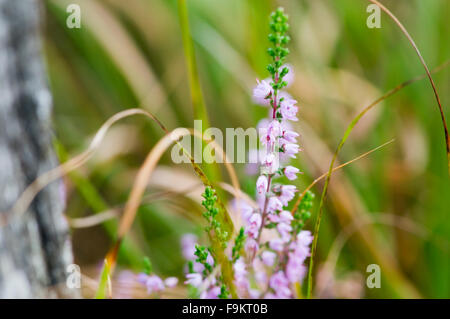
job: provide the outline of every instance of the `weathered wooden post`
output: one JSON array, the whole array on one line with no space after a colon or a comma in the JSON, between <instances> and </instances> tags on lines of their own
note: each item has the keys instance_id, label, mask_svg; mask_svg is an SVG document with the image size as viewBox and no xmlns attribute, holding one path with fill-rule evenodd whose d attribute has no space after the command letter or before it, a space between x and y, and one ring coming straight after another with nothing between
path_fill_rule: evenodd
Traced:
<instances>
[{"instance_id":1,"label":"weathered wooden post","mask_svg":"<svg viewBox=\"0 0 450 319\"><path fill-rule=\"evenodd\" d=\"M30 183L39 175L57 165L57 161L52 148L50 121L51 115L51 96L47 87L45 70L41 53L41 44L39 34L39 0L0 0L0 212L8 211L25 188ZM29 298L74 297L78 295L77 289L69 289L66 285L66 266L72 262L72 254L67 225L63 215L64 201L59 180L51 184L39 193L26 213L0 229L0 298Z\"/></svg>"}]
</instances>

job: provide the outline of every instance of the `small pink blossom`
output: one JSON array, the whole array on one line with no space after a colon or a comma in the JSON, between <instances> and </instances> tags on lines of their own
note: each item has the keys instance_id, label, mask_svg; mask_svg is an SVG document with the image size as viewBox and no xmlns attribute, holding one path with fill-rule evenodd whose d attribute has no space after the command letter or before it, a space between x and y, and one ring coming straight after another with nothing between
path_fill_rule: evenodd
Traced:
<instances>
[{"instance_id":1,"label":"small pink blossom","mask_svg":"<svg viewBox=\"0 0 450 319\"><path fill-rule=\"evenodd\" d=\"M279 198L278 198L274 196L272 197L270 197L268 201L267 210L270 213L272 213L276 211L281 211L283 207L283 205Z\"/></svg>"},{"instance_id":2,"label":"small pink blossom","mask_svg":"<svg viewBox=\"0 0 450 319\"><path fill-rule=\"evenodd\" d=\"M250 255L254 255L259 247L257 241L252 238L247 238L245 245L245 249L248 253Z\"/></svg>"},{"instance_id":3,"label":"small pink blossom","mask_svg":"<svg viewBox=\"0 0 450 319\"><path fill-rule=\"evenodd\" d=\"M297 103L297 101L292 99L285 99L280 102L280 111L282 116L284 120L298 121L298 118L296 117L297 111L298 113L298 108L295 104Z\"/></svg>"},{"instance_id":4,"label":"small pink blossom","mask_svg":"<svg viewBox=\"0 0 450 319\"><path fill-rule=\"evenodd\" d=\"M297 154L300 150L298 145L293 143L287 143L283 145L283 152L287 154L286 155L292 158L293 158L297 157L294 155Z\"/></svg>"},{"instance_id":5,"label":"small pink blossom","mask_svg":"<svg viewBox=\"0 0 450 319\"><path fill-rule=\"evenodd\" d=\"M274 290L277 297L280 298L287 298L291 297L291 291L289 288L289 282L285 275L283 271L279 271L273 275L270 279L269 283L270 287Z\"/></svg>"},{"instance_id":6,"label":"small pink blossom","mask_svg":"<svg viewBox=\"0 0 450 319\"><path fill-rule=\"evenodd\" d=\"M261 255L262 260L265 265L270 267L274 265L275 261L277 255L273 252L269 251L264 251Z\"/></svg>"},{"instance_id":7,"label":"small pink blossom","mask_svg":"<svg viewBox=\"0 0 450 319\"><path fill-rule=\"evenodd\" d=\"M202 275L198 273L188 273L190 274L186 274L186 276L187 280L183 283L188 284L198 288L202 283L203 282Z\"/></svg>"},{"instance_id":8,"label":"small pink blossom","mask_svg":"<svg viewBox=\"0 0 450 319\"><path fill-rule=\"evenodd\" d=\"M294 198L296 191L296 187L293 185L282 185L281 188L281 193L279 197L279 200L282 202L283 206L287 206L289 202L290 201Z\"/></svg>"},{"instance_id":9,"label":"small pink blossom","mask_svg":"<svg viewBox=\"0 0 450 319\"><path fill-rule=\"evenodd\" d=\"M270 213L272 214L267 214L267 218L270 222L274 223L278 223L280 221L280 217L278 215L274 214Z\"/></svg>"},{"instance_id":10,"label":"small pink blossom","mask_svg":"<svg viewBox=\"0 0 450 319\"><path fill-rule=\"evenodd\" d=\"M242 219L246 222L248 222L248 220L252 214L254 210L253 207L248 204L245 200L241 199L237 200L238 199L234 199L231 203L233 210L238 211L240 212Z\"/></svg>"},{"instance_id":11,"label":"small pink blossom","mask_svg":"<svg viewBox=\"0 0 450 319\"><path fill-rule=\"evenodd\" d=\"M302 245L305 246L307 246L311 244L313 240L313 236L310 231L306 230L304 230L300 232L297 237L297 242Z\"/></svg>"},{"instance_id":12,"label":"small pink blossom","mask_svg":"<svg viewBox=\"0 0 450 319\"><path fill-rule=\"evenodd\" d=\"M277 120L272 120L271 122L263 124L259 129L260 140L263 145L272 150L277 140L281 135L282 134L282 130L280 122Z\"/></svg>"},{"instance_id":13,"label":"small pink blossom","mask_svg":"<svg viewBox=\"0 0 450 319\"><path fill-rule=\"evenodd\" d=\"M285 223L290 224L290 223L293 219L293 217L290 211L284 210L279 215L279 221Z\"/></svg>"},{"instance_id":14,"label":"small pink blossom","mask_svg":"<svg viewBox=\"0 0 450 319\"><path fill-rule=\"evenodd\" d=\"M283 241L279 238L275 238L271 240L270 239L269 246L271 249L279 252L283 250Z\"/></svg>"},{"instance_id":15,"label":"small pink blossom","mask_svg":"<svg viewBox=\"0 0 450 319\"><path fill-rule=\"evenodd\" d=\"M279 161L277 156L273 153L268 153L265 157L262 163L262 164L264 168L264 173L271 174L273 174L278 170L279 166Z\"/></svg>"},{"instance_id":16,"label":"small pink blossom","mask_svg":"<svg viewBox=\"0 0 450 319\"><path fill-rule=\"evenodd\" d=\"M261 227L262 218L260 214L258 213L253 213L249 219L248 224L245 230L245 233L248 237L256 239L259 233L260 225Z\"/></svg>"},{"instance_id":17,"label":"small pink blossom","mask_svg":"<svg viewBox=\"0 0 450 319\"><path fill-rule=\"evenodd\" d=\"M294 131L288 130L283 130L282 135L281 135L284 141L285 140L286 142L295 143L297 142L297 137L300 135Z\"/></svg>"},{"instance_id":18,"label":"small pink blossom","mask_svg":"<svg viewBox=\"0 0 450 319\"><path fill-rule=\"evenodd\" d=\"M299 171L299 169L295 167L291 166L288 166L284 168L284 173L286 177L290 180L295 180L297 177L297 175L296 175Z\"/></svg>"},{"instance_id":19,"label":"small pink blossom","mask_svg":"<svg viewBox=\"0 0 450 319\"><path fill-rule=\"evenodd\" d=\"M295 254L290 253L288 259L288 261L286 267L286 276L288 280L292 283L301 282L304 278L306 274L306 268L304 264L303 266L303 261L297 258L296 258Z\"/></svg>"},{"instance_id":20,"label":"small pink blossom","mask_svg":"<svg viewBox=\"0 0 450 319\"><path fill-rule=\"evenodd\" d=\"M146 285L148 293L151 294L154 292L159 292L165 289L164 283L161 278L155 275L152 275L147 278Z\"/></svg>"},{"instance_id":21,"label":"small pink blossom","mask_svg":"<svg viewBox=\"0 0 450 319\"><path fill-rule=\"evenodd\" d=\"M255 88L253 90L253 99L255 103L261 105L266 106L270 104L270 100L269 99L272 94L273 89L269 82L269 80L263 80L261 81L257 80L257 84Z\"/></svg>"},{"instance_id":22,"label":"small pink blossom","mask_svg":"<svg viewBox=\"0 0 450 319\"><path fill-rule=\"evenodd\" d=\"M268 185L268 180L266 176L264 175L260 175L258 179L256 184L257 186L257 192L261 195L266 193Z\"/></svg>"}]
</instances>

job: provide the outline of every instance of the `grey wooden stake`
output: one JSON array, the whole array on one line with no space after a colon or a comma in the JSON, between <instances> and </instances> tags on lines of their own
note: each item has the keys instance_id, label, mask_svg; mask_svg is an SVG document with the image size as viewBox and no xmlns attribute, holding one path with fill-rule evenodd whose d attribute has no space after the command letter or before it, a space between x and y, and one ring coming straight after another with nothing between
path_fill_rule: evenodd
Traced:
<instances>
[{"instance_id":1,"label":"grey wooden stake","mask_svg":"<svg viewBox=\"0 0 450 319\"><path fill-rule=\"evenodd\" d=\"M58 165L52 146L51 131L51 96L48 89L46 75L41 52L39 17L39 0L0 0L0 212L7 212L28 184L41 174ZM66 268L73 260L67 224L63 214L64 206L64 192L62 182L58 181L51 184L39 193L26 213L0 229L0 298L36 298L77 297L79 293L78 289L69 289L66 285L67 272Z\"/></svg>"}]
</instances>

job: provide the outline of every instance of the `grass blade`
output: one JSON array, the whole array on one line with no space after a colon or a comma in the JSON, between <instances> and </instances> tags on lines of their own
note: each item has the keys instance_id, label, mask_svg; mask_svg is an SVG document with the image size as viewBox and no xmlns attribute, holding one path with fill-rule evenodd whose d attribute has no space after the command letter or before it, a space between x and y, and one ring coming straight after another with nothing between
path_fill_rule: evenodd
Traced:
<instances>
[{"instance_id":1,"label":"grass blade","mask_svg":"<svg viewBox=\"0 0 450 319\"><path fill-rule=\"evenodd\" d=\"M381 8L398 26L407 38L410 43L413 47L419 58L426 72L426 74L429 80L433 90L438 106L444 130L445 139L447 156L448 164L448 172L450 176L450 139L444 114L442 106L436 87L430 72L427 65L414 41L406 29L403 25L393 13L377 0L368 0Z\"/></svg>"}]
</instances>

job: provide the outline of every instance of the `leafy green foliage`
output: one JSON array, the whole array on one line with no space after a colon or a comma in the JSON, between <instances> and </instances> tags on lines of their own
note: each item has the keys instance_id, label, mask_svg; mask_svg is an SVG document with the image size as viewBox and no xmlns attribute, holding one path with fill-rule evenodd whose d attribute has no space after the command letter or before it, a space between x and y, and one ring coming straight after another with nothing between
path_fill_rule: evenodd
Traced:
<instances>
[{"instance_id":1,"label":"leafy green foliage","mask_svg":"<svg viewBox=\"0 0 450 319\"><path fill-rule=\"evenodd\" d=\"M208 225L204 228L209 233L212 229L220 242L223 248L227 247L228 232L222 228L222 224L217 218L218 212L219 214L219 209L215 205L217 201L217 197L215 193L215 190L210 187L206 187L205 191L202 195L204 199L202 203L206 210L203 215L208 222Z\"/></svg>"},{"instance_id":2,"label":"leafy green foliage","mask_svg":"<svg viewBox=\"0 0 450 319\"><path fill-rule=\"evenodd\" d=\"M148 275L150 275L153 271L153 267L151 262L149 258L148 257L144 257L143 262L143 272Z\"/></svg>"},{"instance_id":3,"label":"leafy green foliage","mask_svg":"<svg viewBox=\"0 0 450 319\"><path fill-rule=\"evenodd\" d=\"M240 257L243 246L245 242L246 236L244 232L244 228L242 226L235 240L234 247L233 245L232 252L232 257L233 261L235 261Z\"/></svg>"},{"instance_id":4,"label":"leafy green foliage","mask_svg":"<svg viewBox=\"0 0 450 319\"><path fill-rule=\"evenodd\" d=\"M311 191L307 191L304 196L299 206L297 211L294 214L294 219L291 224L295 233L299 233L302 229L303 228L306 221L311 217L311 213L310 211L313 206L313 203L315 196Z\"/></svg>"}]
</instances>

